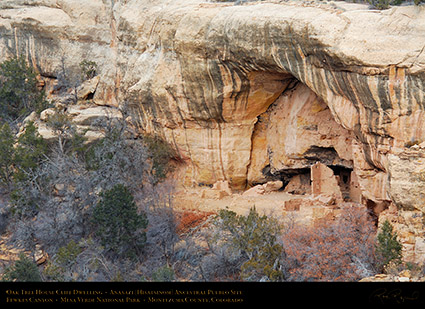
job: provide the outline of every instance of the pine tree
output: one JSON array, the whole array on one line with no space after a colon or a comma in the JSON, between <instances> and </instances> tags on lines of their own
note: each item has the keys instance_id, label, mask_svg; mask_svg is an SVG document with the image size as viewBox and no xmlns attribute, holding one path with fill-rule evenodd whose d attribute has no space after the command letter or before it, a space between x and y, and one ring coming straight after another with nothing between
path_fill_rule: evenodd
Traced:
<instances>
[{"instance_id":1,"label":"pine tree","mask_svg":"<svg viewBox=\"0 0 425 309\"><path fill-rule=\"evenodd\" d=\"M17 146L14 151L14 162L16 169L15 176L14 174L15 180L22 180L26 178L25 174L31 170L35 170L39 165L42 160L45 159L45 156L48 152L48 145L46 141L40 136L33 122L28 122L25 127L25 131L17 138Z\"/></svg>"},{"instance_id":2,"label":"pine tree","mask_svg":"<svg viewBox=\"0 0 425 309\"><path fill-rule=\"evenodd\" d=\"M387 219L383 224L380 231L377 236L376 253L379 261L382 268L392 261L396 263L400 263L402 258L402 247L401 243L397 239L397 233L393 231L393 227Z\"/></svg>"},{"instance_id":3,"label":"pine tree","mask_svg":"<svg viewBox=\"0 0 425 309\"><path fill-rule=\"evenodd\" d=\"M0 128L0 184L2 184L9 188L12 182L13 168L14 147L15 139L12 131L8 123L4 123Z\"/></svg>"},{"instance_id":4,"label":"pine tree","mask_svg":"<svg viewBox=\"0 0 425 309\"><path fill-rule=\"evenodd\" d=\"M145 230L148 224L147 216L143 213L138 214L136 205L133 196L127 188L121 184L117 184L112 189L102 193L101 200L95 208L93 214L93 221L96 227L96 234L100 239L103 246L112 254L121 257L125 256L135 258L146 242L146 235Z\"/></svg>"},{"instance_id":5,"label":"pine tree","mask_svg":"<svg viewBox=\"0 0 425 309\"><path fill-rule=\"evenodd\" d=\"M240 252L245 262L241 266L241 276L243 280L250 281L257 281L261 280L272 281L283 281L283 274L280 269L279 258L283 252L283 248L278 239L280 232L280 226L276 220L265 215L260 215L255 208L251 208L248 216L237 215L235 212L227 210L220 210L219 215L223 229L229 232L231 236L230 241L234 249Z\"/></svg>"},{"instance_id":6,"label":"pine tree","mask_svg":"<svg viewBox=\"0 0 425 309\"><path fill-rule=\"evenodd\" d=\"M0 64L0 117L13 121L19 118L23 118L33 111L40 112L47 107L48 103L45 98L45 94L37 88L37 83L36 74L32 67L28 66L24 58L20 57L7 60Z\"/></svg>"},{"instance_id":7,"label":"pine tree","mask_svg":"<svg viewBox=\"0 0 425 309\"><path fill-rule=\"evenodd\" d=\"M14 265L6 270L2 278L2 281L8 281L29 282L38 282L42 281L39 271L36 264L29 258L22 253L21 253L18 260L16 261Z\"/></svg>"},{"instance_id":8,"label":"pine tree","mask_svg":"<svg viewBox=\"0 0 425 309\"><path fill-rule=\"evenodd\" d=\"M36 128L32 122L27 123L25 130L18 138L14 135L12 130L6 121L0 128L0 182L5 188L10 190L13 181L21 181L26 177L25 174L31 170L35 169L48 151L47 142L41 137L39 135Z\"/></svg>"}]
</instances>

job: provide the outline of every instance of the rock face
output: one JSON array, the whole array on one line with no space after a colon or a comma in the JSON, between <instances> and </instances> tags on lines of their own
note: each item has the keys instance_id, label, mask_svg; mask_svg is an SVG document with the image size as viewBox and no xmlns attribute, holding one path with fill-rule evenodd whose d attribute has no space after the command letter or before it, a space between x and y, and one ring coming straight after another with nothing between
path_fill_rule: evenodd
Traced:
<instances>
[{"instance_id":1,"label":"rock face","mask_svg":"<svg viewBox=\"0 0 425 309\"><path fill-rule=\"evenodd\" d=\"M413 211L422 216L425 209L424 148L418 147L425 139L425 8L420 6L405 6L382 11L369 10L363 5L337 2L328 4L270 1L240 5L229 3L209 3L198 0L104 1L60 0L8 0L0 2L0 61L14 55L24 55L37 70L53 98L59 86L79 89L79 100L90 99L92 104L122 109L140 132L159 134L172 144L185 164L184 184L212 184L223 180L234 190L279 179L286 185L295 177L305 178L313 164L318 162L329 167L340 179L347 174L356 181L356 202L368 203L371 208L383 210L393 203L401 211ZM81 85L79 67L82 60L96 61L99 75L94 82ZM78 112L83 124L101 109L92 105L89 110ZM423 244L419 231L411 242Z\"/></svg>"}]
</instances>

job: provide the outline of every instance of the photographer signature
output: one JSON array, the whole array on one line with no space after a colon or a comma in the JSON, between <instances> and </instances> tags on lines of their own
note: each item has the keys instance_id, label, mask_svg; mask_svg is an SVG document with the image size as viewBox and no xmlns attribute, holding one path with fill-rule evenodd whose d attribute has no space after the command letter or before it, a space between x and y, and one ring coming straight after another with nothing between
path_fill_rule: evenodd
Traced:
<instances>
[{"instance_id":1,"label":"photographer signature","mask_svg":"<svg viewBox=\"0 0 425 309\"><path fill-rule=\"evenodd\" d=\"M396 288L398 289L392 289L380 288L373 292L370 297L370 300L374 302L379 302L383 304L388 303L395 303L399 304L411 302L415 302L419 300L420 294L418 291L415 291L407 293L403 293L402 289Z\"/></svg>"}]
</instances>

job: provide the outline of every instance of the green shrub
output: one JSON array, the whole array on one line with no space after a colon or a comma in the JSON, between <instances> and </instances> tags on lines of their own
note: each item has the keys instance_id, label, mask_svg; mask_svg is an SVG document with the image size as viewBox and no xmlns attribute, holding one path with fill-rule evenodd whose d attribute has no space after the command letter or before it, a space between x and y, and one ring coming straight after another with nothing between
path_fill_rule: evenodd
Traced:
<instances>
[{"instance_id":1,"label":"green shrub","mask_svg":"<svg viewBox=\"0 0 425 309\"><path fill-rule=\"evenodd\" d=\"M241 278L247 281L256 281L265 279L269 281L281 281L284 279L279 264L280 257L283 252L283 247L278 241L280 233L280 226L276 219L270 218L265 215L260 216L254 207L250 209L249 215L245 216L237 215L235 212L227 210L220 210L219 215L221 229L230 234L229 240L234 249L238 250L245 257L245 261L241 266Z\"/></svg>"},{"instance_id":2,"label":"green shrub","mask_svg":"<svg viewBox=\"0 0 425 309\"><path fill-rule=\"evenodd\" d=\"M16 167L15 180L20 180L25 179L27 172L31 170L35 170L39 164L45 157L49 151L47 143L38 133L37 129L33 122L28 122L25 127L24 131L17 139L17 145L15 149L14 163Z\"/></svg>"},{"instance_id":3,"label":"green shrub","mask_svg":"<svg viewBox=\"0 0 425 309\"><path fill-rule=\"evenodd\" d=\"M157 282L170 282L174 281L175 274L173 269L167 266L162 266L164 267L160 267L155 270L152 275L152 281Z\"/></svg>"},{"instance_id":4,"label":"green shrub","mask_svg":"<svg viewBox=\"0 0 425 309\"><path fill-rule=\"evenodd\" d=\"M98 66L96 62L87 60L83 60L79 64L82 76L81 77L83 81L86 80L90 79L96 76L97 74Z\"/></svg>"},{"instance_id":5,"label":"green shrub","mask_svg":"<svg viewBox=\"0 0 425 309\"><path fill-rule=\"evenodd\" d=\"M393 227L387 219L383 224L380 231L377 236L376 254L380 265L383 268L391 262L394 263L401 263L402 255L402 247L401 243L397 239L397 233L393 232Z\"/></svg>"},{"instance_id":6,"label":"green shrub","mask_svg":"<svg viewBox=\"0 0 425 309\"><path fill-rule=\"evenodd\" d=\"M381 10L388 9L390 5L391 0L368 0L369 3L375 8L379 10Z\"/></svg>"},{"instance_id":7,"label":"green shrub","mask_svg":"<svg viewBox=\"0 0 425 309\"><path fill-rule=\"evenodd\" d=\"M151 135L145 135L143 138L144 143L148 149L149 155L151 159L152 163L152 173L155 177L157 182L159 182L165 179L168 173L172 171L172 167L169 163L171 158L174 158L176 155L173 148L163 139L157 136Z\"/></svg>"},{"instance_id":8,"label":"green shrub","mask_svg":"<svg viewBox=\"0 0 425 309\"><path fill-rule=\"evenodd\" d=\"M19 118L27 116L33 111L40 112L48 106L44 93L37 88L37 83L36 74L32 67L28 66L24 58L14 58L7 60L0 64L0 117L8 121L13 121Z\"/></svg>"},{"instance_id":9,"label":"green shrub","mask_svg":"<svg viewBox=\"0 0 425 309\"><path fill-rule=\"evenodd\" d=\"M48 151L47 143L39 135L36 128L32 122L28 122L26 126L24 132L17 138L13 133L8 123L4 123L0 128L0 182L10 189L10 187L13 181L20 181L24 179L29 171L35 169L47 153Z\"/></svg>"},{"instance_id":10,"label":"green shrub","mask_svg":"<svg viewBox=\"0 0 425 309\"><path fill-rule=\"evenodd\" d=\"M48 279L56 281L65 281L65 273L72 268L77 261L77 256L83 252L83 248L72 239L67 245L59 248L56 254L53 259L49 261L48 265L44 268L44 274Z\"/></svg>"},{"instance_id":11,"label":"green shrub","mask_svg":"<svg viewBox=\"0 0 425 309\"><path fill-rule=\"evenodd\" d=\"M145 230L148 224L147 216L143 213L138 214L133 195L123 184L117 184L111 190L101 193L101 200L95 208L93 212L93 222L95 226L96 236L100 239L102 246L113 255L135 258L145 244L146 240L146 235Z\"/></svg>"},{"instance_id":12,"label":"green shrub","mask_svg":"<svg viewBox=\"0 0 425 309\"><path fill-rule=\"evenodd\" d=\"M60 248L56 254L55 259L56 262L63 267L67 267L70 266L75 263L77 257L82 251L82 250L81 246L77 244L74 240L71 240L67 245Z\"/></svg>"},{"instance_id":13,"label":"green shrub","mask_svg":"<svg viewBox=\"0 0 425 309\"><path fill-rule=\"evenodd\" d=\"M398 6L402 4L404 3L402 2L409 2L405 0L367 0L367 3L371 4L373 8L380 10L388 9L391 6ZM418 5L422 2L424 2L424 0L414 0L414 4L417 5ZM347 1L350 2L356 2L358 1ZM360 1L358 2L363 2L364 1Z\"/></svg>"},{"instance_id":14,"label":"green shrub","mask_svg":"<svg viewBox=\"0 0 425 309\"><path fill-rule=\"evenodd\" d=\"M4 123L0 128L0 181L2 185L9 187L12 182L13 169L14 157L14 148L13 146L15 142L15 138L10 127L8 123Z\"/></svg>"},{"instance_id":15,"label":"green shrub","mask_svg":"<svg viewBox=\"0 0 425 309\"><path fill-rule=\"evenodd\" d=\"M5 281L32 282L38 282L42 281L39 271L36 264L29 258L24 254L19 254L19 258L12 267L6 269L3 276L2 280Z\"/></svg>"},{"instance_id":16,"label":"green shrub","mask_svg":"<svg viewBox=\"0 0 425 309\"><path fill-rule=\"evenodd\" d=\"M48 262L43 271L43 277L44 281L66 281L77 281L81 282L92 281L107 281L113 278L114 273L118 271L119 276L119 269L115 269L104 257L102 253L103 248L96 243L92 238L81 238L78 242L71 240L65 245L59 248L56 253L49 258Z\"/></svg>"},{"instance_id":17,"label":"green shrub","mask_svg":"<svg viewBox=\"0 0 425 309\"><path fill-rule=\"evenodd\" d=\"M87 139L84 135L87 131L78 132L77 127L72 121L71 117L63 111L57 111L48 117L47 124L55 131L57 138L57 143L58 149L62 154L71 155L84 156L88 150Z\"/></svg>"}]
</instances>

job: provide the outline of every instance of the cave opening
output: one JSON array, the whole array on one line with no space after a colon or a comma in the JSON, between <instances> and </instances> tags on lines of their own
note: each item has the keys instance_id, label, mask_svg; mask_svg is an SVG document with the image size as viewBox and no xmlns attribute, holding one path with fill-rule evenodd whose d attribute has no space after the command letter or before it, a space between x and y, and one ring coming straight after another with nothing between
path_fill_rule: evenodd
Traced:
<instances>
[{"instance_id":1,"label":"cave opening","mask_svg":"<svg viewBox=\"0 0 425 309\"><path fill-rule=\"evenodd\" d=\"M337 160L335 159L340 159L337 152L334 147L322 147L314 145L313 145L303 154L304 158L308 159L313 164L318 161L324 164L329 165L330 165Z\"/></svg>"},{"instance_id":2,"label":"cave opening","mask_svg":"<svg viewBox=\"0 0 425 309\"><path fill-rule=\"evenodd\" d=\"M316 94L306 85L292 77L292 87L287 86L264 112L258 115L251 137L251 153L248 171L247 184L251 186L277 180L281 180L283 184L281 191L296 195L334 195L340 201L363 203L361 189L358 178L354 170L353 158L352 141L355 137L354 132L343 127L335 118L326 102ZM290 76L285 76L286 81L291 80ZM256 83L260 87L264 85Z\"/></svg>"},{"instance_id":3,"label":"cave opening","mask_svg":"<svg viewBox=\"0 0 425 309\"><path fill-rule=\"evenodd\" d=\"M283 183L282 191L292 194L299 195L307 195L334 194L336 193L342 200L361 203L361 193L357 179L352 168L339 165L327 165L323 164L322 170L319 174L312 171L313 167L307 168L289 169L284 171L280 171L278 177ZM324 168L328 169L328 173L323 171ZM316 189L312 189L314 185L316 185Z\"/></svg>"},{"instance_id":4,"label":"cave opening","mask_svg":"<svg viewBox=\"0 0 425 309\"><path fill-rule=\"evenodd\" d=\"M280 190L291 194L302 195L311 194L311 183L310 168L295 168L293 169L289 169L279 172L278 177L282 181L283 185Z\"/></svg>"},{"instance_id":5,"label":"cave opening","mask_svg":"<svg viewBox=\"0 0 425 309\"><path fill-rule=\"evenodd\" d=\"M353 168L351 144L353 133L345 128L335 120L333 115L326 103L307 86L293 78L294 85L285 89L264 112L258 115L251 137L251 152L247 183L251 185L279 179L287 186L292 178L297 175L297 181L307 179L312 165L319 162L327 166L334 166L333 170L339 175L341 172L341 184L346 192L351 178L350 174ZM344 172L342 167L348 168Z\"/></svg>"}]
</instances>

